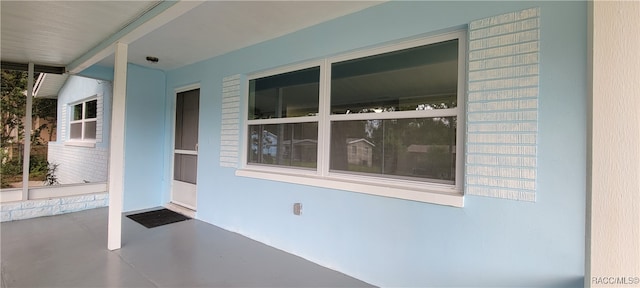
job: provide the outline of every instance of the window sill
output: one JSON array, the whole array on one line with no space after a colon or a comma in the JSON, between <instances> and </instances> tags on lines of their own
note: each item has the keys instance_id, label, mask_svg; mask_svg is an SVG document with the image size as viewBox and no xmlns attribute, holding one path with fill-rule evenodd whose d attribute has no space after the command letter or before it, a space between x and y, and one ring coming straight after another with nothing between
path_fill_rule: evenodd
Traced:
<instances>
[{"instance_id":1,"label":"window sill","mask_svg":"<svg viewBox=\"0 0 640 288\"><path fill-rule=\"evenodd\" d=\"M86 147L93 148L97 145L96 144L95 142L81 141L67 141L63 144L66 146L71 146Z\"/></svg>"},{"instance_id":2,"label":"window sill","mask_svg":"<svg viewBox=\"0 0 640 288\"><path fill-rule=\"evenodd\" d=\"M322 177L315 175L308 175L280 172L265 171L245 168L236 171L236 176L255 178L276 181L298 184L342 190L379 196L409 200L434 204L457 207L464 207L464 197L462 193L451 189L424 189L412 187L367 182L355 180L334 176Z\"/></svg>"}]
</instances>

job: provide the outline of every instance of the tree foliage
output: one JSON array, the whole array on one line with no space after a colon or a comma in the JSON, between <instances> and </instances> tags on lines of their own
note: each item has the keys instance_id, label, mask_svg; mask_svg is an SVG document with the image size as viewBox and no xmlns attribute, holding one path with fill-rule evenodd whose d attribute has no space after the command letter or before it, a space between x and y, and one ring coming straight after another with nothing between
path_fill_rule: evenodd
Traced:
<instances>
[{"instance_id":1,"label":"tree foliage","mask_svg":"<svg viewBox=\"0 0 640 288\"><path fill-rule=\"evenodd\" d=\"M2 124L1 143L3 147L9 143L22 142L24 135L24 120L26 113L26 92L28 83L27 72L11 70L1 70L1 114L0 121ZM32 118L48 120L36 127L32 127L32 135L31 140L33 144L43 144L43 142L51 141L53 133L56 129L57 99L34 98L32 105ZM46 129L49 133L49 139L42 139L39 134Z\"/></svg>"},{"instance_id":2,"label":"tree foliage","mask_svg":"<svg viewBox=\"0 0 640 288\"><path fill-rule=\"evenodd\" d=\"M33 126L32 143L35 144L45 144L41 142L47 142L53 140L53 135L56 128L57 108L57 99L39 98L34 98L33 105L33 118L36 119L38 118L48 120L41 124L37 127ZM41 131L48 131L49 139L45 139L41 137Z\"/></svg>"},{"instance_id":3,"label":"tree foliage","mask_svg":"<svg viewBox=\"0 0 640 288\"><path fill-rule=\"evenodd\" d=\"M1 119L2 127L1 142L3 146L14 141L12 134L16 131L18 132L18 139L22 138L24 127L23 119L25 115L26 99L24 92L27 88L27 73L22 71L2 70L1 75Z\"/></svg>"}]
</instances>

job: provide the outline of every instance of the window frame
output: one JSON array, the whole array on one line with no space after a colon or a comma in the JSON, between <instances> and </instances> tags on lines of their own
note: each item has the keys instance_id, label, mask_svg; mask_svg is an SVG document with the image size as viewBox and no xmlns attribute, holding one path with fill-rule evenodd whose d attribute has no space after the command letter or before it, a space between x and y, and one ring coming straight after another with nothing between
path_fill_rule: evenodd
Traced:
<instances>
[{"instance_id":1,"label":"window frame","mask_svg":"<svg viewBox=\"0 0 640 288\"><path fill-rule=\"evenodd\" d=\"M241 114L244 139L241 155L243 168L247 166L257 169L272 169L277 173L296 173L296 171L306 175L315 173L314 169L274 165L255 163L248 163L248 145L250 140L248 134L250 125L288 124L309 123L318 123L320 126L320 116L322 112L321 99L324 92L324 88L322 84L323 78L322 72L325 68L325 61L312 61L299 64L286 66L249 75L244 83L247 83L244 95L244 112ZM250 88L248 84L251 80L302 70L320 66L319 91L319 101L318 114L313 116L288 117L282 118L258 119L253 119L249 120L248 113L249 98ZM318 129L318 146L320 142L320 129ZM318 166L320 158L318 157L316 161Z\"/></svg>"},{"instance_id":2,"label":"window frame","mask_svg":"<svg viewBox=\"0 0 640 288\"><path fill-rule=\"evenodd\" d=\"M67 127L68 131L67 138L65 143L69 145L79 146L94 147L98 137L97 133L98 129L98 108L98 95L95 95L75 102L69 103L67 111L69 111L67 116L69 120ZM96 137L92 139L85 137L85 131L87 122L95 122L96 132ZM87 103L92 101L96 101L96 118L86 118L87 108ZM81 123L81 138L71 138L71 125ZM77 120L73 120L75 111L74 109L78 104L82 104L82 114L81 119Z\"/></svg>"},{"instance_id":3,"label":"window frame","mask_svg":"<svg viewBox=\"0 0 640 288\"><path fill-rule=\"evenodd\" d=\"M459 207L464 207L463 185L464 181L464 168L465 118L467 71L467 30L463 29L432 36L422 37L342 54L314 61L272 69L248 75L245 81L244 101L241 124L241 132L243 136L240 169L236 170L236 175L241 176L329 188L402 199ZM429 110L401 111L373 113L331 114L331 64L339 62L453 40L458 39L458 63L457 104L455 108ZM329 170L331 123L335 121L402 119L407 118L430 118L432 117L457 117L456 138L456 172L454 184L443 184L421 180L401 179L381 176L346 173ZM288 118L248 120L249 80L310 68L320 66L319 104L318 115ZM287 167L256 164L247 162L249 125L266 124L301 123L303 122L318 122L318 139L317 166L315 170L301 169L294 167Z\"/></svg>"}]
</instances>

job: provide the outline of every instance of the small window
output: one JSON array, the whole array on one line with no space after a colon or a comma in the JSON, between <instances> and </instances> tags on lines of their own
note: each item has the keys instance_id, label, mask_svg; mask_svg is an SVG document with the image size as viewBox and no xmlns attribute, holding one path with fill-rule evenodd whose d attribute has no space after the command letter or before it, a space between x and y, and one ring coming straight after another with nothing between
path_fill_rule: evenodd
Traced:
<instances>
[{"instance_id":1,"label":"small window","mask_svg":"<svg viewBox=\"0 0 640 288\"><path fill-rule=\"evenodd\" d=\"M85 141L95 141L96 137L97 117L97 100L95 99L73 105L71 110L72 112L70 124L70 133L69 138L70 140Z\"/></svg>"}]
</instances>

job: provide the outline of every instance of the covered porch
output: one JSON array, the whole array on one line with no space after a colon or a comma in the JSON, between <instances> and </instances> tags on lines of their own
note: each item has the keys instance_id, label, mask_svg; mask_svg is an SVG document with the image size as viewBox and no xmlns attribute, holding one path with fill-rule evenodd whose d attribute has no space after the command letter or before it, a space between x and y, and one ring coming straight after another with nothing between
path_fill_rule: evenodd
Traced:
<instances>
[{"instance_id":1,"label":"covered porch","mask_svg":"<svg viewBox=\"0 0 640 288\"><path fill-rule=\"evenodd\" d=\"M640 278L639 239L639 173L638 70L638 3L599 1L480 2L422 1L412 2L220 1L58 2L2 1L2 67L30 71L28 98L32 95L33 73L42 72L84 76L113 82L113 94L108 105L108 180L93 191L75 185L69 197L101 192L90 201L108 201L108 208L2 223L2 286L133 286L164 287L187 286L330 286L505 287L606 287L610 278L631 281ZM334 115L330 113L331 63L349 62L374 50L453 33L459 33L458 103L455 108L459 121L455 191L419 189L432 183L389 177L371 185L353 174L330 171L330 147L323 148L317 170L298 169L246 170L250 77L281 75L317 62L324 95L319 113L305 114L319 123L322 143L329 144L331 121L372 120L362 115ZM127 219L125 213L174 204L176 137L177 94L196 90L200 98L197 132L201 138L187 154L199 159L189 172L197 179L196 197L187 211L195 219L149 230ZM68 187L30 189L27 185L0 196L9 204L31 209L57 192ZM259 120L260 125L287 124L273 119ZM425 115L432 112L415 110L402 115ZM50 29L34 38L32 33Z\"/></svg>"},{"instance_id":2,"label":"covered porch","mask_svg":"<svg viewBox=\"0 0 640 288\"><path fill-rule=\"evenodd\" d=\"M106 249L108 208L99 208L68 214L3 223L1 236L2 287L312 287L374 287L369 284L288 253L198 220L193 219L149 229L123 216L123 248L112 252Z\"/></svg>"}]
</instances>

